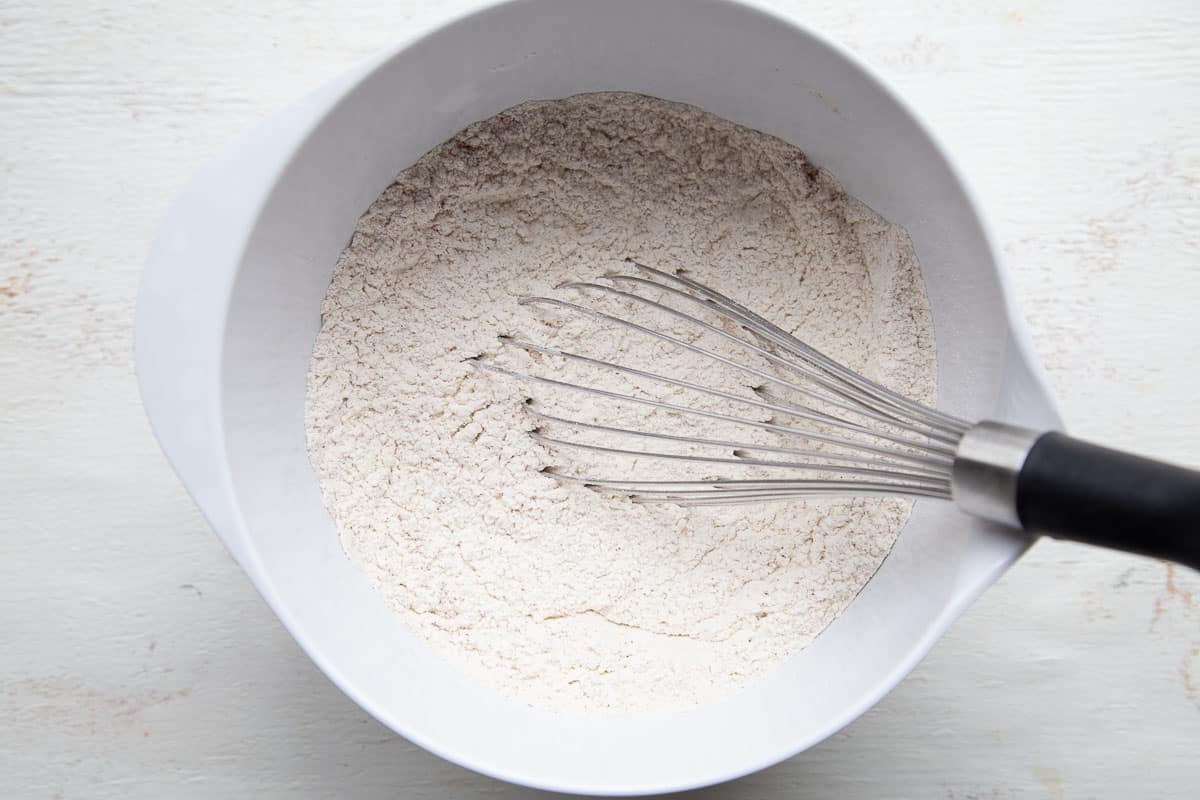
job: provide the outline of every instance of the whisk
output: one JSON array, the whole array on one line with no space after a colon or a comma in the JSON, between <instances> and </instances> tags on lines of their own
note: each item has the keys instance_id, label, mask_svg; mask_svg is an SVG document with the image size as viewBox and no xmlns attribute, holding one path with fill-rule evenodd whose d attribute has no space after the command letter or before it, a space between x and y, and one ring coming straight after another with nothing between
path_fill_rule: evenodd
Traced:
<instances>
[{"instance_id":1,"label":"whisk","mask_svg":"<svg viewBox=\"0 0 1200 800\"><path fill-rule=\"evenodd\" d=\"M1040 431L996 421L970 422L908 398L849 369L729 297L685 276L627 260L625 270L557 286L575 297L524 297L518 303L567 314L709 360L719 373L743 375L755 383L750 394L675 377L660 369L611 361L502 334L499 343L586 371L617 373L642 384L672 387L672 400L600 387L592 383L513 369L481 355L470 360L479 368L541 387L665 413L675 420L713 423L747 432L746 437L714 438L692 431L674 432L572 418L547 411L535 397L524 400L535 425L529 436L550 448L636 463L687 464L734 473L751 467L751 477L579 474L554 466L542 470L553 479L626 496L634 502L691 506L755 504L829 495L892 495L949 500L970 514L1023 530L1174 560L1200 569L1200 472L1093 445L1057 432ZM549 433L550 428L605 435L605 444ZM644 324L631 318L633 310L663 324ZM697 399L676 403L679 394ZM615 304L625 311L603 310Z\"/></svg>"}]
</instances>

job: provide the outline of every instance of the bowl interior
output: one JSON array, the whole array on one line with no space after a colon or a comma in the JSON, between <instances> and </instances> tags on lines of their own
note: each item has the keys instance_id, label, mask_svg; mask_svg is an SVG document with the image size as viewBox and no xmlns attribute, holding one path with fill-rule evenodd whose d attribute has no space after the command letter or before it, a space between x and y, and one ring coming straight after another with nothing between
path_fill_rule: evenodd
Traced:
<instances>
[{"instance_id":1,"label":"bowl interior","mask_svg":"<svg viewBox=\"0 0 1200 800\"><path fill-rule=\"evenodd\" d=\"M853 604L816 642L742 694L686 712L604 720L539 712L498 696L432 655L390 612L342 552L305 453L304 419L305 379L322 299L336 260L359 216L398 172L463 126L523 101L605 90L633 91L688 103L795 143L840 179L849 192L909 231L920 259L936 330L940 407L967 417L998 417L1052 425L1054 414L1011 328L995 257L970 198L939 149L895 97L841 51L777 17L732 2L519 0L469 16L406 45L371 69L330 108L285 165L247 241L230 300L223 351L221 401L234 494L256 566L255 580L312 658L361 705L400 733L459 763L509 780L550 788L601 793L664 791L715 782L768 765L823 739L861 713L906 674L958 611L1020 552L1022 541L967 518L948 504L920 501L887 561Z\"/></svg>"}]
</instances>

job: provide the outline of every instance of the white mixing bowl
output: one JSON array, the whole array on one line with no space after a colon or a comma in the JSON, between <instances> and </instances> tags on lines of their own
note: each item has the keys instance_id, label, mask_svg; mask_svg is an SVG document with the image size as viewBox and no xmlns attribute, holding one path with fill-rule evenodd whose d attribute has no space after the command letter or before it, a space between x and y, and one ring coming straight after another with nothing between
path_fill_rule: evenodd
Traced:
<instances>
[{"instance_id":1,"label":"white mixing bowl","mask_svg":"<svg viewBox=\"0 0 1200 800\"><path fill-rule=\"evenodd\" d=\"M919 256L936 330L939 406L964 418L995 417L1047 428L1059 423L1007 291L997 252L971 194L941 147L903 102L853 56L788 20L733 0L521 0L498 4L422 33L359 66L242 137L194 179L165 219L146 268L137 309L137 366L146 410L164 449L210 524L308 655L356 702L396 732L456 763L511 782L567 791L620 795L675 790L723 781L778 762L824 739L867 710L908 673L952 620L1024 550L1026 539L965 516L948 503L919 500L891 555L858 598L814 643L741 694L682 713L599 719L531 710L471 681L406 629L342 552L305 453L305 380L322 298L339 254L360 215L400 170L465 126L523 101L619 89L687 103L794 143L884 217L907 228Z\"/></svg>"}]
</instances>

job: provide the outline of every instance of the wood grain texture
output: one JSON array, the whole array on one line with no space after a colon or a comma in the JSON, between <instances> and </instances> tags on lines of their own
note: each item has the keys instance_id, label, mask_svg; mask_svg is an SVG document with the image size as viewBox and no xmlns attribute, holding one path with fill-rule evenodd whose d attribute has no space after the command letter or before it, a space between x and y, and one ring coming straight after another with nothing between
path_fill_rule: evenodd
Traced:
<instances>
[{"instance_id":1,"label":"wood grain texture","mask_svg":"<svg viewBox=\"0 0 1200 800\"><path fill-rule=\"evenodd\" d=\"M332 687L304 657L212 536L160 454L141 411L132 372L131 325L135 285L157 217L200 162L245 127L408 30L471 4L465 0L334 3L119 3L10 0L0 7L0 459L4 501L0 505L0 766L5 796L40 798L279 797L540 798L454 767L393 736ZM774 4L849 45L888 76L939 131L979 189L1015 277L1018 295L1072 431L1103 442L1200 465L1200 428L1195 420L1200 326L1200 8L1191 0L1158 3L1018 2L811 3L781 0ZM694 798L986 798L1193 797L1200 770L1200 579L1183 568L1043 541L961 619L910 678L865 717L807 754L742 781L694 793Z\"/></svg>"}]
</instances>

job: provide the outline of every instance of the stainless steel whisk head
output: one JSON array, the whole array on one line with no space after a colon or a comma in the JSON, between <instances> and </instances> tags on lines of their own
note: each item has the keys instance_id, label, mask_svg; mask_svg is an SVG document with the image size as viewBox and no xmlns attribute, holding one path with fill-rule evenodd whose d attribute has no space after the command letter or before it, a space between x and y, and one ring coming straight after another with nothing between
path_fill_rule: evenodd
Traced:
<instances>
[{"instance_id":1,"label":"stainless steel whisk head","mask_svg":"<svg viewBox=\"0 0 1200 800\"><path fill-rule=\"evenodd\" d=\"M751 467L763 476L682 478L573 473L555 466L543 470L557 480L626 495L638 502L668 502L683 505L709 505L779 501L817 495L906 495L949 499L956 448L971 424L907 398L852 371L727 296L681 274L668 273L628 260L629 272L610 273L591 281L567 282L556 288L576 294L579 304L555 297L525 297L519 303L561 312L692 354L755 382L748 394L674 377L657 370L611 361L507 336L499 336L501 344L599 372L607 371L676 390L694 400L679 402L603 388L588 382L515 370L478 356L473 360L480 368L555 391L581 393L611 402L641 406L684 419L702 420L761 435L723 438L671 433L649 427L612 425L550 413L538 399L526 399L526 410L539 424L529 433L537 442L558 450L659 462L709 465L731 471ZM664 325L643 324L596 307L599 297L651 312L651 317L694 332L696 340L664 331ZM550 428L606 436L604 445L548 432ZM728 355L703 342L706 338L722 344ZM713 410L713 400L720 401L724 410Z\"/></svg>"}]
</instances>

